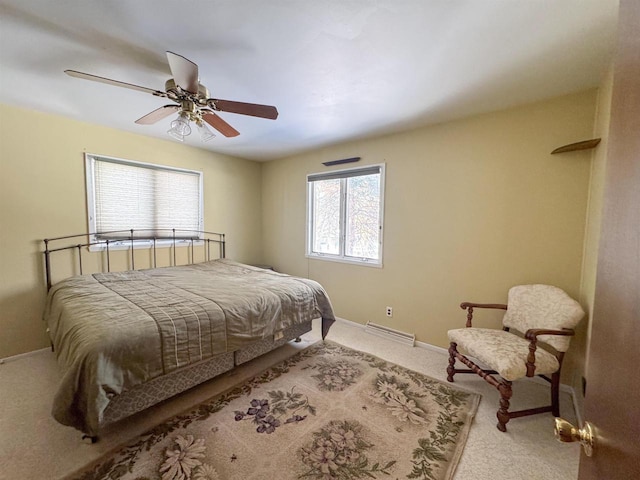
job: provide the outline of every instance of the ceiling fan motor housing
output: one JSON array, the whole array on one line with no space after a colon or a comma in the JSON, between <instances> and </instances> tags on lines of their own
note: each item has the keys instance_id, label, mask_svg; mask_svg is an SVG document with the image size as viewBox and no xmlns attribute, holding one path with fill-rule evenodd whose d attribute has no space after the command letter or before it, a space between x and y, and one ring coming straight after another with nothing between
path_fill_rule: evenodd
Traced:
<instances>
[{"instance_id":1,"label":"ceiling fan motor housing","mask_svg":"<svg viewBox=\"0 0 640 480\"><path fill-rule=\"evenodd\" d=\"M206 86L198 83L198 90L197 94L192 93L182 89L178 86L172 77L165 82L165 91L167 92L167 96L171 99L178 102L190 101L200 106L207 106L207 100L209 97L209 91Z\"/></svg>"}]
</instances>

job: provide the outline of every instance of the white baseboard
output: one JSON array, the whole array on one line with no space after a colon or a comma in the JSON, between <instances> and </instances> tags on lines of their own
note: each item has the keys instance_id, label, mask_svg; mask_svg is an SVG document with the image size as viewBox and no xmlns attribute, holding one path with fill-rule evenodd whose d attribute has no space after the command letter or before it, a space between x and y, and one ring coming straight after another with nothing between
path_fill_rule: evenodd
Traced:
<instances>
[{"instance_id":1,"label":"white baseboard","mask_svg":"<svg viewBox=\"0 0 640 480\"><path fill-rule=\"evenodd\" d=\"M48 350L50 350L50 347L46 347L44 348L12 356L1 358L0 359L0 365L6 363L7 363L21 359L27 357L34 356Z\"/></svg>"},{"instance_id":2,"label":"white baseboard","mask_svg":"<svg viewBox=\"0 0 640 480\"><path fill-rule=\"evenodd\" d=\"M417 347L418 347L430 350L439 353L446 355L448 355L448 350L445 348L419 341L416 341L415 343Z\"/></svg>"},{"instance_id":3,"label":"white baseboard","mask_svg":"<svg viewBox=\"0 0 640 480\"><path fill-rule=\"evenodd\" d=\"M336 321L347 324L351 326L364 329L366 325L356 322L346 319L339 317L335 317Z\"/></svg>"}]
</instances>

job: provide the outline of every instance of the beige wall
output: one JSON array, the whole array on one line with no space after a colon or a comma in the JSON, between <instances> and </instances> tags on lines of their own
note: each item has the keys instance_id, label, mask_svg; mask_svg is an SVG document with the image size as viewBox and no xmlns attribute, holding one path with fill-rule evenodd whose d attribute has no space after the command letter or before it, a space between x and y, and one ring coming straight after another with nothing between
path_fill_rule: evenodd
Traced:
<instances>
[{"instance_id":1,"label":"beige wall","mask_svg":"<svg viewBox=\"0 0 640 480\"><path fill-rule=\"evenodd\" d=\"M0 115L13 121L4 123L0 139L0 248L0 358L46 346L46 337L40 317L45 295L41 249L42 238L87 230L83 151L205 171L205 228L227 232L228 257L251 263L270 263L281 271L318 280L328 289L338 316L362 323L369 321L416 333L418 340L446 347L446 330L464 325L464 314L457 305L463 300L504 302L510 285L535 282L557 284L591 308L599 219L598 194L604 162L587 151L552 156L548 153L558 146L588 138L608 125L605 93L587 92L393 135L347 143L272 162L260 164L163 141L1 105ZM387 163L386 182L384 269L311 260L305 258L306 174L326 170L320 162L361 155L361 164ZM585 332L567 361L571 380L584 370ZM481 326L498 326L500 315L480 315ZM383 314L386 305L395 307L392 320ZM38 131L37 143L29 134Z\"/></svg>"},{"instance_id":2,"label":"beige wall","mask_svg":"<svg viewBox=\"0 0 640 480\"><path fill-rule=\"evenodd\" d=\"M44 238L86 232L87 226L86 200L83 153L87 152L121 158L204 171L204 199L205 229L227 233L227 256L247 263L260 262L262 257L261 220L261 164L189 147L170 141L159 140L83 123L56 116L0 105L2 124L0 131L0 358L45 347L48 343L41 317L45 294L42 251Z\"/></svg>"},{"instance_id":3,"label":"beige wall","mask_svg":"<svg viewBox=\"0 0 640 480\"><path fill-rule=\"evenodd\" d=\"M591 333L591 319L593 311L595 293L598 253L601 228L607 153L607 146L610 118L610 112L613 82L613 66L611 66L598 91L593 138L602 138L601 142L592 152L589 193L584 245L584 253L580 291L580 301L587 311L587 318L577 329L576 341L572 347L576 361L574 372L574 377L571 382L576 392L580 408L583 400L581 382L586 370L585 360L588 356L588 349Z\"/></svg>"},{"instance_id":4,"label":"beige wall","mask_svg":"<svg viewBox=\"0 0 640 480\"><path fill-rule=\"evenodd\" d=\"M264 260L281 271L316 279L327 288L338 316L360 323L370 321L417 334L417 340L444 347L448 345L446 330L463 326L465 316L458 306L461 301L505 302L508 288L515 284L546 283L560 286L576 299L580 294L582 254L590 173L590 151L550 156L553 148L592 137L597 91L589 91L526 106L388 136L347 143L264 164L263 169L263 220ZM306 259L305 254L305 175L326 170L320 162L355 156L363 157L360 164L386 163L386 191L383 269ZM483 315L478 326L498 326L499 315ZM384 315L387 304L395 309L392 320Z\"/></svg>"}]
</instances>

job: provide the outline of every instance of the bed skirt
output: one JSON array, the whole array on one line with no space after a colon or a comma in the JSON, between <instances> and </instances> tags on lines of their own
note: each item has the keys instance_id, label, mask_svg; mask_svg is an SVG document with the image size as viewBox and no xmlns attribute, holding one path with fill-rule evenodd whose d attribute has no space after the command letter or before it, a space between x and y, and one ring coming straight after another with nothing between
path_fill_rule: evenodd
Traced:
<instances>
[{"instance_id":1,"label":"bed skirt","mask_svg":"<svg viewBox=\"0 0 640 480\"><path fill-rule=\"evenodd\" d=\"M112 398L104 411L100 426L105 426L142 411L160 402L196 386L221 374L230 371L236 366L246 362L277 348L311 330L312 322L307 322L294 325L271 337L264 339L241 350L225 353L199 363L177 370L134 387Z\"/></svg>"}]
</instances>

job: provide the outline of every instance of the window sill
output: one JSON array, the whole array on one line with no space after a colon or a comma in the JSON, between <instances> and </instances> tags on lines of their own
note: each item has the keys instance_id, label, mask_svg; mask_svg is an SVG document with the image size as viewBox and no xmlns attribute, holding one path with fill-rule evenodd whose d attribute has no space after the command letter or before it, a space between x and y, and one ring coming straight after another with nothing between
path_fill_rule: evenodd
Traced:
<instances>
[{"instance_id":1,"label":"window sill","mask_svg":"<svg viewBox=\"0 0 640 480\"><path fill-rule=\"evenodd\" d=\"M378 262L372 260L370 261L364 261L356 259L351 259L343 257L339 257L327 255L311 254L305 254L306 258L339 263L343 263L362 266L368 267L379 268L383 268L382 261Z\"/></svg>"},{"instance_id":2,"label":"window sill","mask_svg":"<svg viewBox=\"0 0 640 480\"><path fill-rule=\"evenodd\" d=\"M131 240L124 239L126 240L113 240L109 241L108 248L111 251L129 250L132 248L132 244ZM154 244L153 240L137 240L133 239L133 249L135 250L142 249L149 250L154 248ZM203 246L204 242L201 240L197 240L175 239L175 247L180 247L191 246L193 242L193 247ZM91 242L100 242L100 243L89 245L89 252L100 252L108 250L106 241L94 240ZM155 248L169 248L174 246L174 239L157 239L155 242Z\"/></svg>"}]
</instances>

